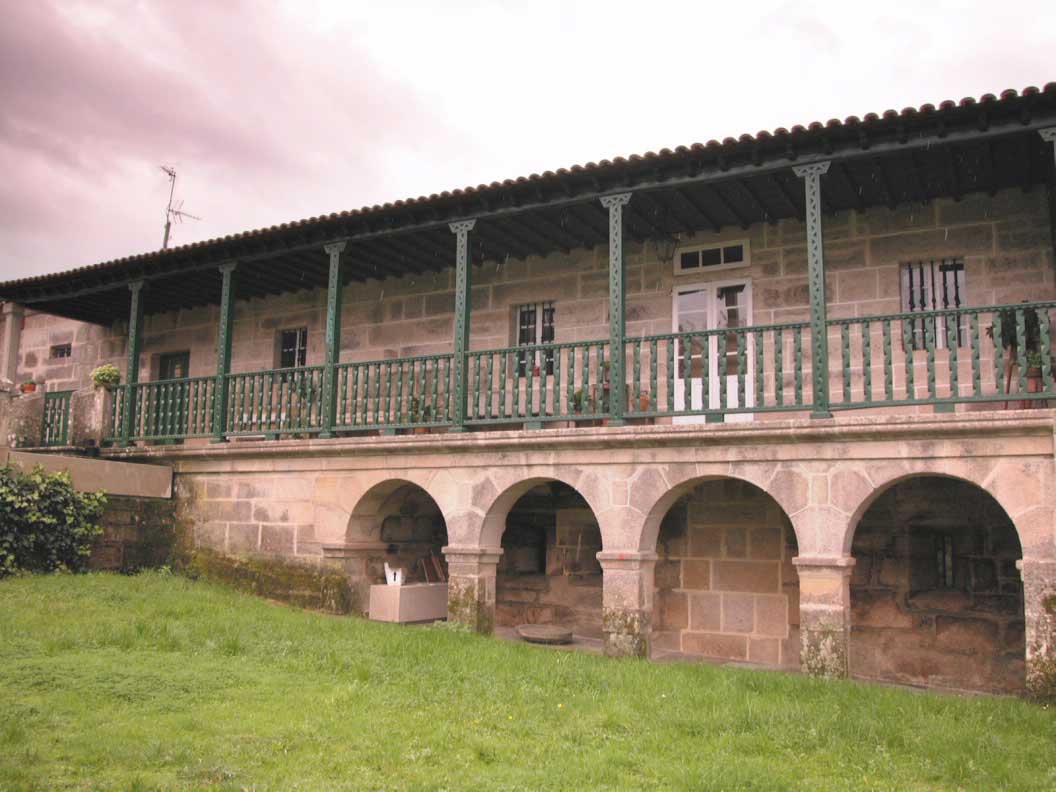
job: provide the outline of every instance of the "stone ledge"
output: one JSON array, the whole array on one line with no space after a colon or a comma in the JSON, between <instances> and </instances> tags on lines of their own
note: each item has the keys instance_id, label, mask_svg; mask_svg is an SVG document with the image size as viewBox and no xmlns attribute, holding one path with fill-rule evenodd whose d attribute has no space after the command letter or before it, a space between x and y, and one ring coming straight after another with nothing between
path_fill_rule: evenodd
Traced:
<instances>
[{"instance_id":1,"label":"stone ledge","mask_svg":"<svg viewBox=\"0 0 1056 792\"><path fill-rule=\"evenodd\" d=\"M519 450L601 449L667 446L720 446L827 442L842 443L862 441L952 439L978 437L1045 437L1051 454L1056 418L1056 410L975 412L943 414L839 417L821 420L807 419L775 420L730 424L699 424L500 431L299 440L279 440L248 444L213 444L174 446L152 446L104 449L103 454L107 459L153 459L169 461L274 457L376 456L380 455Z\"/></svg>"}]
</instances>

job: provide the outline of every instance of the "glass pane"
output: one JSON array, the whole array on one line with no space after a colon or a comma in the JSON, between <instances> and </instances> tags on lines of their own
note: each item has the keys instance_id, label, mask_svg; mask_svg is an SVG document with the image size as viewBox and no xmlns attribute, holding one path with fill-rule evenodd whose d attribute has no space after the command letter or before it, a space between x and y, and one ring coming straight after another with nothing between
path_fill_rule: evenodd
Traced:
<instances>
[{"instance_id":1,"label":"glass pane","mask_svg":"<svg viewBox=\"0 0 1056 792\"><path fill-rule=\"evenodd\" d=\"M684 270L696 268L699 266L699 253L695 251L692 252L682 253L680 259L680 268Z\"/></svg>"},{"instance_id":2,"label":"glass pane","mask_svg":"<svg viewBox=\"0 0 1056 792\"><path fill-rule=\"evenodd\" d=\"M739 263L744 261L744 256L743 245L733 245L731 246L727 246L722 249L722 258L724 263L728 264L735 263Z\"/></svg>"},{"instance_id":3,"label":"glass pane","mask_svg":"<svg viewBox=\"0 0 1056 792\"><path fill-rule=\"evenodd\" d=\"M720 265L722 262L722 252L720 248L712 248L700 251L702 266L706 267Z\"/></svg>"}]
</instances>

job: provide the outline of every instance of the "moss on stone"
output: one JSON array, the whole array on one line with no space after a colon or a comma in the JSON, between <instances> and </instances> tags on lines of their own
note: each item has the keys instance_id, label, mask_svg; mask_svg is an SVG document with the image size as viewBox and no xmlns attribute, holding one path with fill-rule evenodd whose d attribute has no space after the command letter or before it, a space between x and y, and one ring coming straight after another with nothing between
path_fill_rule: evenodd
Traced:
<instances>
[{"instance_id":1,"label":"moss on stone","mask_svg":"<svg viewBox=\"0 0 1056 792\"><path fill-rule=\"evenodd\" d=\"M267 558L239 558L223 555L207 549L201 548L187 553L180 570L190 578L202 578L227 584L241 591L305 608L338 614L348 614L355 608L354 595L345 575L322 568Z\"/></svg>"},{"instance_id":2,"label":"moss on stone","mask_svg":"<svg viewBox=\"0 0 1056 792\"><path fill-rule=\"evenodd\" d=\"M808 630L803 632L802 663L804 671L810 676L826 678L842 678L848 676L847 638L844 630Z\"/></svg>"}]
</instances>

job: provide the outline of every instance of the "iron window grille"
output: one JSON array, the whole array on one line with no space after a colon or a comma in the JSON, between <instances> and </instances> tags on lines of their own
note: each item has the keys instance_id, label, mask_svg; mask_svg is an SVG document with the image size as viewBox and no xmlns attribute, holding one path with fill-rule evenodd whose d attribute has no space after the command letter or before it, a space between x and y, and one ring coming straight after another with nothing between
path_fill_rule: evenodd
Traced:
<instances>
[{"instance_id":1,"label":"iron window grille","mask_svg":"<svg viewBox=\"0 0 1056 792\"><path fill-rule=\"evenodd\" d=\"M307 359L307 343L308 331L306 327L290 329L280 331L279 358L279 367L285 369L305 366Z\"/></svg>"},{"instance_id":2,"label":"iron window grille","mask_svg":"<svg viewBox=\"0 0 1056 792\"><path fill-rule=\"evenodd\" d=\"M930 311L959 309L966 306L966 274L964 262L959 258L904 263L901 268L902 292L902 309L904 313L921 313ZM958 347L966 345L967 333L966 318L944 317L931 319L923 318L911 320L912 350L925 349L929 321L932 325L936 348L947 348L948 322L957 323L952 329Z\"/></svg>"},{"instance_id":3,"label":"iron window grille","mask_svg":"<svg viewBox=\"0 0 1056 792\"><path fill-rule=\"evenodd\" d=\"M517 346L528 346L553 343L555 338L555 309L553 301L520 305L516 307L517 329ZM554 374L554 350L546 350L539 352L522 352L517 354L517 367L518 377L526 376L529 365L548 375Z\"/></svg>"},{"instance_id":4,"label":"iron window grille","mask_svg":"<svg viewBox=\"0 0 1056 792\"><path fill-rule=\"evenodd\" d=\"M64 344L54 345L50 347L50 359L64 359L72 357L72 346L69 342Z\"/></svg>"}]
</instances>

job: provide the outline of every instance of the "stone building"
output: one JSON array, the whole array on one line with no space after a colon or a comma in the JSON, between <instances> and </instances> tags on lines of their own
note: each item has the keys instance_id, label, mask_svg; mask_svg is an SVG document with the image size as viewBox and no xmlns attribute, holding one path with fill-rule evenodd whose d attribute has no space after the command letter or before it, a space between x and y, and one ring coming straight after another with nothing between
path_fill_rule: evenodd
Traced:
<instances>
[{"instance_id":1,"label":"stone building","mask_svg":"<svg viewBox=\"0 0 1056 792\"><path fill-rule=\"evenodd\" d=\"M404 566L413 579L438 562L449 576L449 615L486 632L498 624L557 622L603 640L610 655L670 653L939 687L1046 693L1056 690L1056 554L1052 326L1056 297L1054 166L1056 85L742 136L321 217L4 284L2 377L37 391L4 397L4 435L12 445L72 450L96 443L109 458L173 465L178 519L197 548L345 571L361 609L385 562ZM121 369L121 385L95 390L88 374L103 362Z\"/></svg>"}]
</instances>

